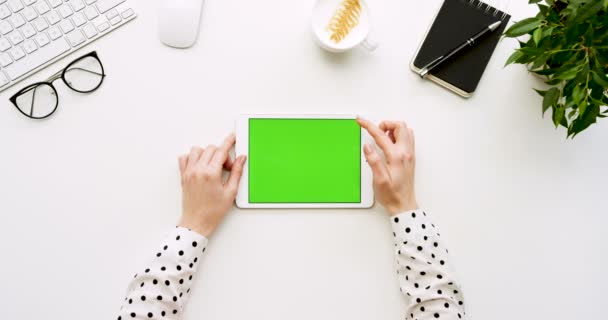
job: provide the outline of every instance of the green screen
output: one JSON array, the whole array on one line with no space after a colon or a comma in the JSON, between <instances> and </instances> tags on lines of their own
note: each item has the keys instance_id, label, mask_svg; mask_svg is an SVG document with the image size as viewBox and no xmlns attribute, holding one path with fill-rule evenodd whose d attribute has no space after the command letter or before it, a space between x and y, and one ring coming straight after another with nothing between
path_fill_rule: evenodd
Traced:
<instances>
[{"instance_id":1,"label":"green screen","mask_svg":"<svg viewBox=\"0 0 608 320\"><path fill-rule=\"evenodd\" d=\"M249 119L249 203L361 203L360 175L361 171L361 138L360 127L354 119Z\"/></svg>"}]
</instances>

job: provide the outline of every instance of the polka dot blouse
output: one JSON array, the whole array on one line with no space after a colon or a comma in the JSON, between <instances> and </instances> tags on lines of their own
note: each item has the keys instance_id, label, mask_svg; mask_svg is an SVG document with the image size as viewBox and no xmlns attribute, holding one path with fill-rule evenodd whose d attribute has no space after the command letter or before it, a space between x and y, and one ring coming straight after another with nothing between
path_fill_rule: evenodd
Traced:
<instances>
[{"instance_id":1,"label":"polka dot blouse","mask_svg":"<svg viewBox=\"0 0 608 320\"><path fill-rule=\"evenodd\" d=\"M392 217L391 221L395 243L395 248L397 271L401 291L405 296L407 303L407 309L405 319L419 320L434 319L464 319L465 311L463 295L449 264L448 250L444 247L440 240L440 234L425 212L421 210L415 210Z\"/></svg>"},{"instance_id":2,"label":"polka dot blouse","mask_svg":"<svg viewBox=\"0 0 608 320\"><path fill-rule=\"evenodd\" d=\"M193 279L208 242L206 238L197 233L185 228L177 227L166 238L143 270L136 274L128 287L127 293L119 313L118 320L127 319L181 319L182 315L194 282Z\"/></svg>"},{"instance_id":3,"label":"polka dot blouse","mask_svg":"<svg viewBox=\"0 0 608 320\"><path fill-rule=\"evenodd\" d=\"M448 250L441 244L439 233L424 211L417 210L400 214L390 218L394 236L397 271L400 288L407 303L406 320L455 319L463 319L465 314L463 294L449 266ZM193 283L193 278L208 242L204 236L177 226L163 242L146 267L135 275L129 286L117 319L162 319L181 320Z\"/></svg>"}]
</instances>

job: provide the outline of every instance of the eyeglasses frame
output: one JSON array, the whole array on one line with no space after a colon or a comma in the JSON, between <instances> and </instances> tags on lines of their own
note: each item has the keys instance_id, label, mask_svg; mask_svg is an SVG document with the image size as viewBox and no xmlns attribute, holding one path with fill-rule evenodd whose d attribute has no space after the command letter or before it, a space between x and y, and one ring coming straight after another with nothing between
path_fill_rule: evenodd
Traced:
<instances>
[{"instance_id":1,"label":"eyeglasses frame","mask_svg":"<svg viewBox=\"0 0 608 320\"><path fill-rule=\"evenodd\" d=\"M9 99L21 114L29 118L39 120L50 117L57 109L59 104L59 96L53 82L57 80L61 79L68 88L79 93L89 93L98 89L102 84L106 75L103 65L96 51L92 51L70 62L66 67L54 74L44 81L33 83L21 89L11 97ZM27 92L33 89L35 91L37 86L38 87L43 85L47 85L52 89L56 97L56 103L52 111L48 114L42 117L36 117L31 115L27 115L17 104L17 98ZM101 80L95 88L85 91L78 90L72 87L65 77L65 75L72 65L92 56L99 62L101 69L101 74L89 70L77 68L79 69L88 72L96 74L101 76ZM33 114L33 107L31 112Z\"/></svg>"}]
</instances>

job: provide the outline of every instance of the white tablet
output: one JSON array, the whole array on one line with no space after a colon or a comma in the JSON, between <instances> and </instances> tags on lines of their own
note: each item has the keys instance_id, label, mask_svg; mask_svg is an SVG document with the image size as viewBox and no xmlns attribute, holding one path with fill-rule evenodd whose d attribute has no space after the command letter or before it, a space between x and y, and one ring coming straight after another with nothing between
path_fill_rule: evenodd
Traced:
<instances>
[{"instance_id":1,"label":"white tablet","mask_svg":"<svg viewBox=\"0 0 608 320\"><path fill-rule=\"evenodd\" d=\"M241 208L370 208L374 202L371 171L364 157L362 149L364 144L372 141L365 131L360 128L355 116L301 115L243 115L238 118L236 125L236 155L248 155L236 200L237 206Z\"/></svg>"}]
</instances>

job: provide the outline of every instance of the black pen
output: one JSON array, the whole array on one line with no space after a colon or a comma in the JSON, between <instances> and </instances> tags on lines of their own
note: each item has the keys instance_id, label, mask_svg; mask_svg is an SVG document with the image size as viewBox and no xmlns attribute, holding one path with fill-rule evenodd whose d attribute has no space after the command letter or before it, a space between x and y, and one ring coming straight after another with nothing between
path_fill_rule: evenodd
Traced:
<instances>
[{"instance_id":1,"label":"black pen","mask_svg":"<svg viewBox=\"0 0 608 320\"><path fill-rule=\"evenodd\" d=\"M465 48L469 46L474 46L481 37L496 30L501 25L502 21L498 21L491 24L467 40L463 43L447 53L437 58L422 68L418 73L420 77L425 78L431 70L432 70L453 56L461 51Z\"/></svg>"}]
</instances>

